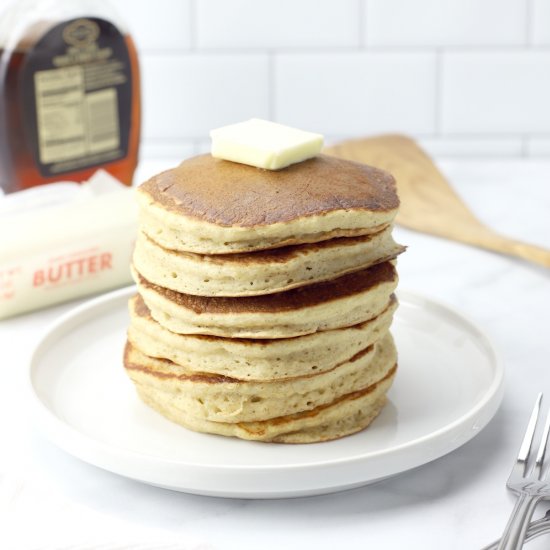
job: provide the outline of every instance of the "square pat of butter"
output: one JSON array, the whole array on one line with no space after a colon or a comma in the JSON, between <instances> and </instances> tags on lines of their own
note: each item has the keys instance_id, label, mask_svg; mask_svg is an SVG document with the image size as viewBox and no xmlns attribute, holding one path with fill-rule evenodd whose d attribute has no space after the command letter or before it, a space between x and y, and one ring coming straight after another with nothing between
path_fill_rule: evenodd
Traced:
<instances>
[{"instance_id":1,"label":"square pat of butter","mask_svg":"<svg viewBox=\"0 0 550 550\"><path fill-rule=\"evenodd\" d=\"M308 132L272 122L259 119L250 119L250 120L212 130L210 134L212 141L211 153L213 157L254 166L260 168L275 170L281 169L293 164L312 158L319 154L323 145L323 136L319 134Z\"/></svg>"}]
</instances>

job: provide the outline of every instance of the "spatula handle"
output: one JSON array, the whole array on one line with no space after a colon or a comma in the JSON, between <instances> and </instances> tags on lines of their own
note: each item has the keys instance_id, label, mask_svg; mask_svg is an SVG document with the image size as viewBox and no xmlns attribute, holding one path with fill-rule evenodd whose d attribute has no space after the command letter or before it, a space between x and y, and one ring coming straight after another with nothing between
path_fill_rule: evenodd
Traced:
<instances>
[{"instance_id":1,"label":"spatula handle","mask_svg":"<svg viewBox=\"0 0 550 550\"><path fill-rule=\"evenodd\" d=\"M486 235L482 234L472 239L471 244L504 254L517 257L550 269L550 250L538 246L508 238L489 231Z\"/></svg>"}]
</instances>

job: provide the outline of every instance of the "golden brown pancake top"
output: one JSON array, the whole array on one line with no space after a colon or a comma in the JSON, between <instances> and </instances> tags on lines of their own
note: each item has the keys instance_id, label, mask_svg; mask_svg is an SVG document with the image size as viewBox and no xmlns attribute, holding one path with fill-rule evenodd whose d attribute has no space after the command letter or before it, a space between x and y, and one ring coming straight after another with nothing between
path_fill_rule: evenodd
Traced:
<instances>
[{"instance_id":1,"label":"golden brown pancake top","mask_svg":"<svg viewBox=\"0 0 550 550\"><path fill-rule=\"evenodd\" d=\"M175 291L153 284L138 274L140 285L151 289L169 300L198 314L205 313L218 313L225 314L253 312L268 313L297 310L362 293L382 283L395 281L397 277L395 268L391 262L387 261L370 267L329 281L321 282L273 294L266 295L239 297L214 297L196 296Z\"/></svg>"},{"instance_id":2,"label":"golden brown pancake top","mask_svg":"<svg viewBox=\"0 0 550 550\"><path fill-rule=\"evenodd\" d=\"M208 154L188 159L175 168L158 174L143 184L140 189L164 208L180 214L223 226L254 227L289 221L302 217L322 214L336 210L363 210L381 212L396 210L399 205L394 177L383 170L354 162L324 155L293 165L278 171L265 170L250 166L214 158Z\"/></svg>"}]
</instances>

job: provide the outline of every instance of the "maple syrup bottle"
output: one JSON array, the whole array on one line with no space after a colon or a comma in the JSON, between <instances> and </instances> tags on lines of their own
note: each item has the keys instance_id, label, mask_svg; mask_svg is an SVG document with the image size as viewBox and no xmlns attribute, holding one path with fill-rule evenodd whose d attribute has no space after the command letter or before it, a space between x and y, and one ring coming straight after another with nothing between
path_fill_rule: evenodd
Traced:
<instances>
[{"instance_id":1,"label":"maple syrup bottle","mask_svg":"<svg viewBox=\"0 0 550 550\"><path fill-rule=\"evenodd\" d=\"M138 59L134 43L110 5L100 0L16 0L7 11L0 14L0 187L7 193L57 181L86 181L98 168L103 168L125 184L131 184L138 158L140 131L140 89Z\"/></svg>"}]
</instances>

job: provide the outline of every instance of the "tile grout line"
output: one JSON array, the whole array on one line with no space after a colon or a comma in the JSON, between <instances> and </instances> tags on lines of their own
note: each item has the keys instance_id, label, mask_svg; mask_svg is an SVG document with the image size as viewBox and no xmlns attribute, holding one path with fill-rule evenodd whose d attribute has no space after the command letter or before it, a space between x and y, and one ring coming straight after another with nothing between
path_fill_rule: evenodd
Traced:
<instances>
[{"instance_id":1,"label":"tile grout line","mask_svg":"<svg viewBox=\"0 0 550 550\"><path fill-rule=\"evenodd\" d=\"M275 102L276 74L275 63L275 55L273 51L268 52L268 57L267 61L268 65L268 87L267 91L268 97L268 112L269 120L276 121Z\"/></svg>"},{"instance_id":2,"label":"tile grout line","mask_svg":"<svg viewBox=\"0 0 550 550\"><path fill-rule=\"evenodd\" d=\"M190 31L190 49L192 53L198 51L198 21L196 0L190 0L189 5Z\"/></svg>"},{"instance_id":3,"label":"tile grout line","mask_svg":"<svg viewBox=\"0 0 550 550\"><path fill-rule=\"evenodd\" d=\"M521 157L529 157L529 137L528 135L525 135L521 136Z\"/></svg>"},{"instance_id":4,"label":"tile grout line","mask_svg":"<svg viewBox=\"0 0 550 550\"><path fill-rule=\"evenodd\" d=\"M550 134L546 133L541 133L534 135L517 133L513 134L477 133L455 134L451 133L443 135L432 133L423 133L411 132L416 139L438 139L464 141L477 140L485 140L489 141L502 140L515 140L520 141L524 138L531 139L537 139L550 140ZM180 143L191 143L195 140L204 140L207 138L196 135L190 137L150 138L145 140L146 142L159 144ZM327 136L337 139L344 139L348 134L331 134Z\"/></svg>"},{"instance_id":5,"label":"tile grout line","mask_svg":"<svg viewBox=\"0 0 550 550\"><path fill-rule=\"evenodd\" d=\"M370 54L393 54L416 55L436 52L441 49L448 53L499 54L530 52L535 51L545 53L550 53L550 44L523 44L525 45L457 46L445 46L444 49L440 46L380 46L370 45L364 48L346 46L298 47L264 48L259 47L247 48L239 48L209 47L200 48L193 45L189 48L182 47L172 48L145 48L140 50L141 55L159 56L157 55L172 56L194 54L208 56L255 55L260 55L268 53L290 55L316 55L320 56L329 54L342 55L357 53ZM195 36L192 32L192 41L196 41Z\"/></svg>"},{"instance_id":6,"label":"tile grout line","mask_svg":"<svg viewBox=\"0 0 550 550\"><path fill-rule=\"evenodd\" d=\"M530 135L517 135L517 140L519 147L518 151L512 154L505 149L481 153L477 153L470 150L462 151L459 146L458 150L452 148L438 153L434 152L431 154L437 157L468 158L474 158L480 160L498 158L503 158L514 160L537 158L542 159L550 159L550 154L544 152L531 154L528 149ZM180 139L175 138L166 140L153 139L147 140L141 147L146 150L150 146L157 147L162 145L174 146L191 147L192 155L197 155L204 151L204 145L207 141L207 137L202 137L186 138ZM429 152L430 147L421 143L425 140L436 139L436 142L443 139L443 146L446 138L442 136L430 135L415 135L414 138L419 141L421 146L426 147ZM342 136L331 136L331 139L336 140L344 139ZM172 158L169 154L166 158Z\"/></svg>"},{"instance_id":7,"label":"tile grout line","mask_svg":"<svg viewBox=\"0 0 550 550\"><path fill-rule=\"evenodd\" d=\"M535 0L527 0L525 7L525 44L526 48L532 48L534 44L533 43L533 14L534 16L533 1Z\"/></svg>"},{"instance_id":8,"label":"tile grout line","mask_svg":"<svg viewBox=\"0 0 550 550\"><path fill-rule=\"evenodd\" d=\"M367 45L366 36L366 24L367 26L366 18L368 15L367 0L359 0L358 9L358 32L359 44L358 49L361 50L368 49Z\"/></svg>"}]
</instances>

